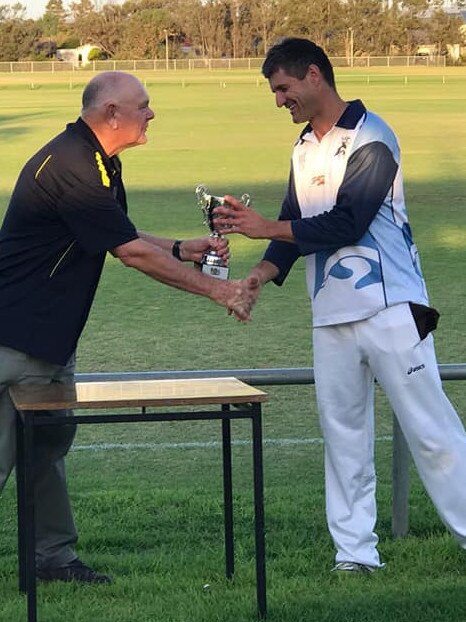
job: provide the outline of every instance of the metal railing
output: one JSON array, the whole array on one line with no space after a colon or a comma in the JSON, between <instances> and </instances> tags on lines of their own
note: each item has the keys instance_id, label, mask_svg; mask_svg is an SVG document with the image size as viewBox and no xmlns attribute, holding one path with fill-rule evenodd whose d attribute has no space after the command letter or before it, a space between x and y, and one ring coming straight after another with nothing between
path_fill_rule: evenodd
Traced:
<instances>
[{"instance_id":1,"label":"metal railing","mask_svg":"<svg viewBox=\"0 0 466 622\"><path fill-rule=\"evenodd\" d=\"M155 59L127 60L94 60L85 64L76 62L52 60L36 61L0 61L0 73L52 73L75 72L92 72L108 70L133 71L187 71L206 70L210 71L221 70L249 70L253 69L259 72L265 58L222 58L218 59L208 58ZM361 67L365 68L378 67L446 67L446 56L343 56L329 58L335 68L352 67Z\"/></svg>"},{"instance_id":2,"label":"metal railing","mask_svg":"<svg viewBox=\"0 0 466 622\"><path fill-rule=\"evenodd\" d=\"M303 385L314 384L314 370L310 367L302 368L276 368L254 369L250 368L207 370L177 371L112 372L98 373L76 373L76 381L81 382L161 380L170 379L228 377L235 377L249 384L262 386L285 385ZM409 449L396 417L393 416L392 480L392 532L395 537L403 537L407 535L409 527L409 466L410 458ZM438 366L442 381L461 380L466 380L466 363L464 364L442 364Z\"/></svg>"}]
</instances>

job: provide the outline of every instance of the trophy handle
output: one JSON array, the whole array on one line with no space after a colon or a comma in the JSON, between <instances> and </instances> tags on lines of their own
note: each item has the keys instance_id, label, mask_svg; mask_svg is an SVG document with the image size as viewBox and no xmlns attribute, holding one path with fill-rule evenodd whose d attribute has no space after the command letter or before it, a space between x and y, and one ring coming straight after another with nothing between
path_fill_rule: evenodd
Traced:
<instances>
[{"instance_id":1,"label":"trophy handle","mask_svg":"<svg viewBox=\"0 0 466 622\"><path fill-rule=\"evenodd\" d=\"M207 187L203 184L198 184L196 187L195 191L199 204L203 203L205 199L205 197L208 193L208 191Z\"/></svg>"}]
</instances>

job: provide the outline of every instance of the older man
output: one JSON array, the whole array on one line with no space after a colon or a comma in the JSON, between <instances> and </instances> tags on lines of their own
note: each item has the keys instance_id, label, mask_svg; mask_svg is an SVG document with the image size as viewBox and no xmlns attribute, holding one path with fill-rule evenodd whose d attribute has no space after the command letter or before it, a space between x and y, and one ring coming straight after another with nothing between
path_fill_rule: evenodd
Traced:
<instances>
[{"instance_id":1,"label":"older man","mask_svg":"<svg viewBox=\"0 0 466 622\"><path fill-rule=\"evenodd\" d=\"M0 233L0 432L0 491L15 464L15 411L8 395L8 386L17 383L65 383L73 381L75 348L87 319L108 250L124 263L165 284L208 298L225 307L241 321L248 320L257 281L222 281L203 274L184 262L198 262L211 246L227 261L229 252L226 242L203 238L183 241L160 238L138 232L128 217L126 199L118 154L125 149L145 143L148 124L154 117L146 90L134 76L120 72L105 72L94 77L84 90L82 116L37 152L25 165L16 184ZM75 429L71 426L43 428L37 431L36 466L37 522L36 544L37 575L40 579L107 583L111 578L94 571L79 560L73 548L77 537L67 492L63 460L73 440Z\"/></svg>"}]
</instances>

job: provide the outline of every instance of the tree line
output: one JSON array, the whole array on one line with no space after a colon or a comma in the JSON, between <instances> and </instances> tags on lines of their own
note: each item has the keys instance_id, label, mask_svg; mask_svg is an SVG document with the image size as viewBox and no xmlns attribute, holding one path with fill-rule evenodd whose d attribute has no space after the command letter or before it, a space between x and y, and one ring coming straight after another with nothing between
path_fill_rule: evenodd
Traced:
<instances>
[{"instance_id":1,"label":"tree line","mask_svg":"<svg viewBox=\"0 0 466 622\"><path fill-rule=\"evenodd\" d=\"M449 45L462 43L460 29L464 22L458 9L463 8L464 0L454 3L457 12L447 11L443 0L307 0L303 3L292 0L127 0L122 3L81 0L73 2L66 9L62 0L49 0L43 15L38 20L26 19L25 7L19 3L12 6L0 4L0 61L35 60L53 57L57 48L72 48L89 43L98 46L105 57L117 59L146 59L191 57L222 58L262 57L275 41L284 36L303 36L313 40L324 48L330 56L387 55L414 55L421 45L432 45L437 53L444 54Z\"/></svg>"}]
</instances>

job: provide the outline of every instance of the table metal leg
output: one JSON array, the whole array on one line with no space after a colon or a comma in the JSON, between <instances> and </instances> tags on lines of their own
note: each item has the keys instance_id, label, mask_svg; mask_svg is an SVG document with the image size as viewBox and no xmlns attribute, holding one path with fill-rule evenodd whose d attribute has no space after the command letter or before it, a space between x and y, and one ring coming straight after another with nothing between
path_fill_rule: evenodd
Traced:
<instances>
[{"instance_id":1,"label":"table metal leg","mask_svg":"<svg viewBox=\"0 0 466 622\"><path fill-rule=\"evenodd\" d=\"M223 476L224 508L225 553L225 558L226 578L232 579L234 572L234 540L233 517L232 471L231 440L231 419L222 419ZM229 405L222 405L222 411L229 411Z\"/></svg>"},{"instance_id":2,"label":"table metal leg","mask_svg":"<svg viewBox=\"0 0 466 622\"><path fill-rule=\"evenodd\" d=\"M24 472L24 430L21 418L22 414L18 413L16 423L16 477L17 499L17 526L18 548L18 569L19 591L25 594L26 590L26 550L25 519L25 495Z\"/></svg>"},{"instance_id":3,"label":"table metal leg","mask_svg":"<svg viewBox=\"0 0 466 622\"><path fill-rule=\"evenodd\" d=\"M256 582L258 613L259 617L265 618L267 613L266 596L266 578L265 555L264 506L263 475L262 438L261 408L259 404L253 406L252 428L253 440L253 460L254 482L255 527L256 565Z\"/></svg>"},{"instance_id":4,"label":"table metal leg","mask_svg":"<svg viewBox=\"0 0 466 622\"><path fill-rule=\"evenodd\" d=\"M25 584L27 596L27 618L28 622L37 622L36 584L35 561L35 516L34 507L35 501L34 468L34 434L33 419L34 413L25 412L23 423L23 450L22 448L24 491L24 507L23 534L25 546L25 556L24 554L25 568L24 572L25 578Z\"/></svg>"}]
</instances>

